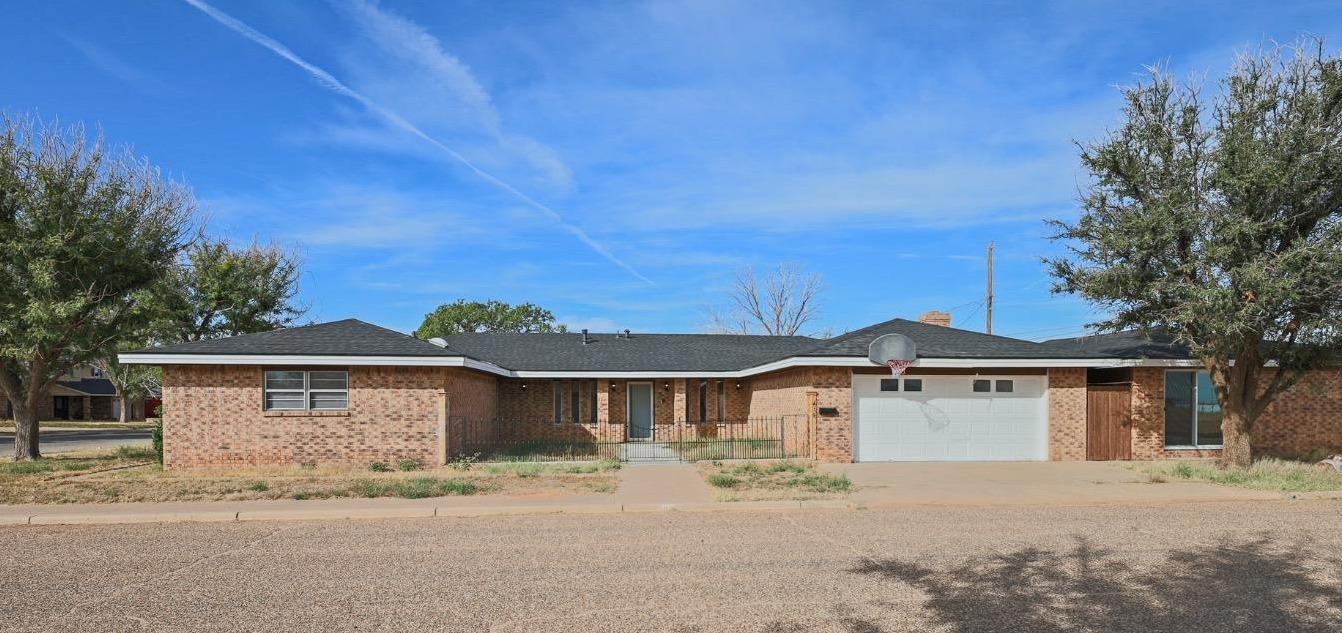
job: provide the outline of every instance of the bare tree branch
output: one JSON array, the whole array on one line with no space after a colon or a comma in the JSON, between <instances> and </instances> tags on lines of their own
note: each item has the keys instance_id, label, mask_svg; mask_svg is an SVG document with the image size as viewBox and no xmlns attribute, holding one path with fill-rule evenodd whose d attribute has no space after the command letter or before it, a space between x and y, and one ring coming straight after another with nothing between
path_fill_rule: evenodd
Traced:
<instances>
[{"instance_id":1,"label":"bare tree branch","mask_svg":"<svg viewBox=\"0 0 1342 633\"><path fill-rule=\"evenodd\" d=\"M713 332L743 334L761 333L778 336L795 336L818 318L818 298L823 289L823 280L818 274L802 272L789 264L780 264L760 282L752 269L742 269L728 295L732 308L727 312L710 312L708 329Z\"/></svg>"}]
</instances>

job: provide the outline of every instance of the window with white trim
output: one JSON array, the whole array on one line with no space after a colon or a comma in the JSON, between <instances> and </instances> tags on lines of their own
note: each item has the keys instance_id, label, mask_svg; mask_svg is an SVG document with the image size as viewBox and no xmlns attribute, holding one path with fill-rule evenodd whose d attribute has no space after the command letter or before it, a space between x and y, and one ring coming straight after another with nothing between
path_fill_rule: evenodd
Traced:
<instances>
[{"instance_id":1,"label":"window with white trim","mask_svg":"<svg viewBox=\"0 0 1342 633\"><path fill-rule=\"evenodd\" d=\"M594 424L598 423L597 390L597 381L593 380L588 381L589 405L589 423Z\"/></svg>"},{"instance_id":2,"label":"window with white trim","mask_svg":"<svg viewBox=\"0 0 1342 633\"><path fill-rule=\"evenodd\" d=\"M264 409L268 411L348 410L348 372L344 370L267 370L264 374Z\"/></svg>"},{"instance_id":3,"label":"window with white trim","mask_svg":"<svg viewBox=\"0 0 1342 633\"><path fill-rule=\"evenodd\" d=\"M725 421L726 403L726 394L725 381L719 380L717 383L717 420L720 424Z\"/></svg>"},{"instance_id":4,"label":"window with white trim","mask_svg":"<svg viewBox=\"0 0 1342 633\"><path fill-rule=\"evenodd\" d=\"M574 381L570 382L570 422L577 425L580 421L580 417L582 402L580 381Z\"/></svg>"},{"instance_id":5,"label":"window with white trim","mask_svg":"<svg viewBox=\"0 0 1342 633\"><path fill-rule=\"evenodd\" d=\"M1165 414L1164 444L1168 447L1193 448L1219 448L1222 444L1222 411L1208 372L1204 371L1185 371L1167 370L1165 374L1165 390L1164 394Z\"/></svg>"}]
</instances>

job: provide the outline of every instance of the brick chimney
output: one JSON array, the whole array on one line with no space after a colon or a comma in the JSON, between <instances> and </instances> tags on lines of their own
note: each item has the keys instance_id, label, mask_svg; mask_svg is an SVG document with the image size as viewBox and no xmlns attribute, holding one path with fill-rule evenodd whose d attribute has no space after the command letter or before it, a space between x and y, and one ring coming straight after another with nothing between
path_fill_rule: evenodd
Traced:
<instances>
[{"instance_id":1,"label":"brick chimney","mask_svg":"<svg viewBox=\"0 0 1342 633\"><path fill-rule=\"evenodd\" d=\"M918 321L923 323L945 327L950 327L951 323L951 313L938 310L931 310L924 313L918 317Z\"/></svg>"}]
</instances>

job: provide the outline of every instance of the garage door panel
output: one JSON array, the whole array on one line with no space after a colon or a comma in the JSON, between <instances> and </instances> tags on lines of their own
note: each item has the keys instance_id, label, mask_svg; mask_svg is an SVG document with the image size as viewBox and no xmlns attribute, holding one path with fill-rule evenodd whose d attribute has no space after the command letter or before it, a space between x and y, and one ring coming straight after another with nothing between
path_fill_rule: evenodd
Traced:
<instances>
[{"instance_id":1,"label":"garage door panel","mask_svg":"<svg viewBox=\"0 0 1342 633\"><path fill-rule=\"evenodd\" d=\"M972 376L923 377L923 392L883 392L879 390L879 376L854 376L857 443L856 458L860 461L943 460L1040 460L1046 457L1046 409L1044 397L1046 386L1043 377L991 377L994 381L1001 379L1012 380L1014 389L1009 393L977 393L972 391Z\"/></svg>"}]
</instances>

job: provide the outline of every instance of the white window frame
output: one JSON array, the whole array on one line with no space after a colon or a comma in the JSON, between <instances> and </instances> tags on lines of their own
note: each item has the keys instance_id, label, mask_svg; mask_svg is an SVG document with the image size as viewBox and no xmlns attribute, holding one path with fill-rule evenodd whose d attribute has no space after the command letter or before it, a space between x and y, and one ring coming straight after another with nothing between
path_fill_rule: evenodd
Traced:
<instances>
[{"instance_id":1,"label":"white window frame","mask_svg":"<svg viewBox=\"0 0 1342 633\"><path fill-rule=\"evenodd\" d=\"M263 411L349 411L349 373L347 369L319 369L315 370L299 369L265 369L263 373L262 380L263 384L262 403ZM333 373L337 372L345 374L345 389L313 389L310 385L311 379L310 375L312 371L329 372ZM273 372L298 372L302 373L303 385L301 389L290 388L284 389L268 387L268 374ZM312 393L340 393L345 395L345 407L313 408L311 402ZM268 406L267 396L272 393L302 394L302 407L284 407L280 408Z\"/></svg>"},{"instance_id":2,"label":"white window frame","mask_svg":"<svg viewBox=\"0 0 1342 633\"><path fill-rule=\"evenodd\" d=\"M1167 422L1164 410L1165 406L1164 398L1162 398L1162 447L1167 450L1217 450L1223 448L1223 443L1211 444L1200 444L1198 436L1198 404L1199 386L1198 373L1210 373L1206 370L1198 369L1167 369L1164 374L1177 373L1193 374L1192 395L1191 444L1168 444L1165 438ZM1168 386L1166 376L1162 374L1162 396ZM1218 397L1218 406L1221 406Z\"/></svg>"}]
</instances>

